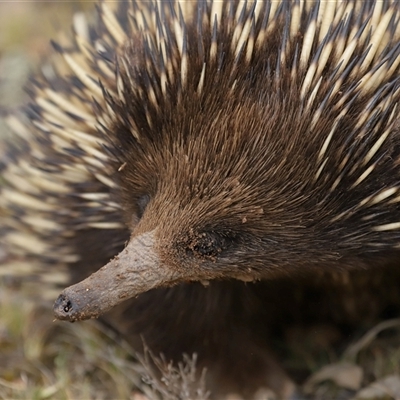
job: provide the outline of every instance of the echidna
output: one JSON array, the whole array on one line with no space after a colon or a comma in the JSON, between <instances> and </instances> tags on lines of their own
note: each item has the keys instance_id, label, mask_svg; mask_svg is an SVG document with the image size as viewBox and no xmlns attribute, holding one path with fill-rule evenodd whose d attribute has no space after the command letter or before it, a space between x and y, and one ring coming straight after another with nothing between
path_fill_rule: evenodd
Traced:
<instances>
[{"instance_id":1,"label":"echidna","mask_svg":"<svg viewBox=\"0 0 400 400\"><path fill-rule=\"evenodd\" d=\"M26 112L27 124L14 116L9 122L19 137L2 174L7 183L1 190L2 233L15 272L39 273L56 282L56 271L69 270L69 283L80 282L64 290L54 305L56 318L73 321L96 317L112 309L103 317L134 344L144 340L156 354L162 352L168 359L179 360L183 353L197 353L215 393L235 391L249 395L264 385L285 392L269 355L266 339L288 321L313 315L351 325L383 314L391 307L400 305L400 128L398 103L400 98L400 4L395 1L251 1L144 1L121 2L115 10L100 2L97 26L91 29L81 18L76 20L73 42L53 45L59 57L54 63L55 75L38 77L31 87L32 103ZM337 283L341 275L347 285Z\"/></svg>"}]
</instances>

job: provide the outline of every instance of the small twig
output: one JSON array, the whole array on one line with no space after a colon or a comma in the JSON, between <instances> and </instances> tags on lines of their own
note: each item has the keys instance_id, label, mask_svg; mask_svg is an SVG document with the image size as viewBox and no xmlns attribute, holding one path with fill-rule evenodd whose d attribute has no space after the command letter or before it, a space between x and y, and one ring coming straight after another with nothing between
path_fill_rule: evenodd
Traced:
<instances>
[{"instance_id":1,"label":"small twig","mask_svg":"<svg viewBox=\"0 0 400 400\"><path fill-rule=\"evenodd\" d=\"M352 358L356 356L361 350L369 345L376 337L379 333L387 329L398 327L400 327L400 317L395 319L391 319L380 323L371 329L365 334L355 343L347 348L347 349L344 353L344 358Z\"/></svg>"}]
</instances>

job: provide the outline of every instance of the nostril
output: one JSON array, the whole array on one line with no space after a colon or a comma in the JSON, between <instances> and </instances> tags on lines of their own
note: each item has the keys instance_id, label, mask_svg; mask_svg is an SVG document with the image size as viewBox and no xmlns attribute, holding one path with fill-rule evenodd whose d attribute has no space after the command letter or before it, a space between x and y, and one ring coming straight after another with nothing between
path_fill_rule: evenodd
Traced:
<instances>
[{"instance_id":1,"label":"nostril","mask_svg":"<svg viewBox=\"0 0 400 400\"><path fill-rule=\"evenodd\" d=\"M67 300L65 306L64 304L63 310L66 312L64 313L68 313L71 310L72 306L72 305L71 301Z\"/></svg>"},{"instance_id":2,"label":"nostril","mask_svg":"<svg viewBox=\"0 0 400 400\"><path fill-rule=\"evenodd\" d=\"M99 315L96 311L101 305L96 296L92 298L89 294L89 290L86 285L82 290L75 291L69 288L68 288L61 293L55 302L53 308L55 319L73 322L91 318L95 318ZM94 303L94 311L87 310Z\"/></svg>"},{"instance_id":3,"label":"nostril","mask_svg":"<svg viewBox=\"0 0 400 400\"><path fill-rule=\"evenodd\" d=\"M58 319L66 320L70 320L73 309L73 302L66 296L62 294L61 294L56 301L54 305L54 309L55 315Z\"/></svg>"}]
</instances>

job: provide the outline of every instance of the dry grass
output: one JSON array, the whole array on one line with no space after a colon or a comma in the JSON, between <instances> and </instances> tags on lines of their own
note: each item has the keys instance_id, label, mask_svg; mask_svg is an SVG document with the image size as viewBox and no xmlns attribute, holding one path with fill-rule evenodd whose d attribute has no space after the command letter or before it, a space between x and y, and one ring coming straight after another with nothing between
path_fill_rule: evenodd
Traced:
<instances>
[{"instance_id":1,"label":"dry grass","mask_svg":"<svg viewBox=\"0 0 400 400\"><path fill-rule=\"evenodd\" d=\"M203 382L195 382L195 358L186 357L183 363L175 367L161 359L154 359L150 353L138 357L128 346L111 332L95 321L71 324L59 322L53 322L51 304L40 305L20 290L0 287L0 352L2 361L0 365L0 399L63 399L67 400L90 399L121 399L144 400L207 399L208 395ZM357 393L371 383L388 376L396 377L400 383L400 320L394 320L377 326L344 351L340 357L327 345L322 347L318 344L325 337L324 333L309 332L303 341L290 341L286 343L288 355L287 366L293 371L299 370L313 374L299 390L308 399L377 399L382 397L357 397ZM155 364L162 373L162 382L154 375L150 366ZM390 395L382 398L398 399ZM307 340L311 335L313 339Z\"/></svg>"},{"instance_id":2,"label":"dry grass","mask_svg":"<svg viewBox=\"0 0 400 400\"><path fill-rule=\"evenodd\" d=\"M0 351L2 358L0 369L0 398L25 399L100 399L119 398L123 399L134 398L132 388L140 386L140 374L144 372L137 362L132 361L132 355L128 347L116 342L112 335L99 324L91 322L83 324L64 324L52 321L52 313L50 308L40 307L27 299L21 291L2 288L0 294Z\"/></svg>"},{"instance_id":3,"label":"dry grass","mask_svg":"<svg viewBox=\"0 0 400 400\"><path fill-rule=\"evenodd\" d=\"M72 324L53 321L52 312L48 304L40 306L20 290L0 287L0 352L2 359L0 367L0 399L61 399L66 400L89 399L124 399L141 400L208 399L208 394L204 385L204 380L196 381L196 358L185 356L181 364L174 366L162 358L156 358L147 350L143 356L136 355L129 346L102 325L94 321ZM162 380L155 375L153 365L162 373Z\"/></svg>"}]
</instances>

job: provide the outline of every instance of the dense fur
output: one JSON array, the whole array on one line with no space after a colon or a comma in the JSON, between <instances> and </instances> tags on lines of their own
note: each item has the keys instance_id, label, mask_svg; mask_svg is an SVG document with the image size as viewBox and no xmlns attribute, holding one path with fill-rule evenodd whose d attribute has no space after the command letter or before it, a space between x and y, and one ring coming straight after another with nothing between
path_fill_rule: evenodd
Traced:
<instances>
[{"instance_id":1,"label":"dense fur","mask_svg":"<svg viewBox=\"0 0 400 400\"><path fill-rule=\"evenodd\" d=\"M397 2L275 2L243 3L234 1L175 3L135 2L123 4L115 13L102 3L97 32L91 30L80 19L76 24L76 35L72 46L54 45L62 60L55 61L56 78L40 78L32 90L32 104L27 112L30 122L24 125L10 117L10 124L31 147L19 146L3 173L8 185L2 189L3 238L10 251L10 268L27 271L69 268L74 283L102 266L122 249L132 232L134 236L157 230L157 253L165 266L190 270L190 280L213 276L209 287L191 283L150 291L110 312L104 317L135 344L142 334L150 348L178 361L183 352L199 354L200 363L209 368L209 380L217 390L250 393L262 385L281 390L281 382L270 374L275 370L265 343L268 336L281 333L284 326L297 320L333 320L347 326L360 323L359 317L368 308L372 319L398 307L400 214L399 174L400 136L397 114L400 95L399 62L399 6ZM382 280L386 292L363 299L362 290Z\"/></svg>"}]
</instances>

